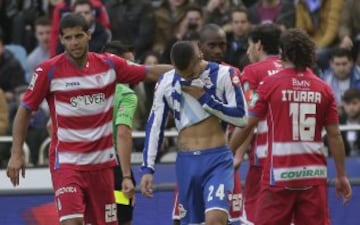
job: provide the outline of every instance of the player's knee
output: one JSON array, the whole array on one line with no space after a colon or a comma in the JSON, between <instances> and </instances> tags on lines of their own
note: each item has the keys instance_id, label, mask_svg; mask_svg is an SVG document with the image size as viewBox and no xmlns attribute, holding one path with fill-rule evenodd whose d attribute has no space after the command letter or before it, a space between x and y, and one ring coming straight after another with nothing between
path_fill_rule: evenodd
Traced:
<instances>
[{"instance_id":1,"label":"player's knee","mask_svg":"<svg viewBox=\"0 0 360 225\"><path fill-rule=\"evenodd\" d=\"M61 221L61 225L83 225L83 218L71 218L73 219L68 219Z\"/></svg>"},{"instance_id":2,"label":"player's knee","mask_svg":"<svg viewBox=\"0 0 360 225\"><path fill-rule=\"evenodd\" d=\"M228 220L228 215L225 211L219 210L211 210L206 213L205 220L206 225L226 225Z\"/></svg>"}]
</instances>

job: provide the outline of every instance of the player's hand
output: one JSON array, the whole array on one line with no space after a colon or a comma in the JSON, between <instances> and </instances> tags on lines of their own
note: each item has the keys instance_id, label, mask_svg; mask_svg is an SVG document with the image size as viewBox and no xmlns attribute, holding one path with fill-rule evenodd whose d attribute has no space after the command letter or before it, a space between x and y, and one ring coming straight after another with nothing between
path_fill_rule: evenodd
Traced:
<instances>
[{"instance_id":1,"label":"player's hand","mask_svg":"<svg viewBox=\"0 0 360 225\"><path fill-rule=\"evenodd\" d=\"M343 203L344 205L348 203L350 201L352 194L352 189L349 181L347 177L345 176L340 176L342 177L337 177L335 181L336 195L337 198L343 197Z\"/></svg>"},{"instance_id":2,"label":"player's hand","mask_svg":"<svg viewBox=\"0 0 360 225\"><path fill-rule=\"evenodd\" d=\"M345 36L342 40L340 44L340 46L341 48L350 49L353 47L353 43L350 37L349 36Z\"/></svg>"},{"instance_id":3,"label":"player's hand","mask_svg":"<svg viewBox=\"0 0 360 225\"><path fill-rule=\"evenodd\" d=\"M146 174L142 176L141 183L140 185L142 194L147 197L152 198L153 196L153 175L151 174Z\"/></svg>"},{"instance_id":4,"label":"player's hand","mask_svg":"<svg viewBox=\"0 0 360 225\"><path fill-rule=\"evenodd\" d=\"M7 175L10 179L15 188L15 186L19 185L19 175L20 171L23 178L25 178L25 159L23 151L21 149L21 154L11 154L11 156L8 163L7 170Z\"/></svg>"},{"instance_id":5,"label":"player's hand","mask_svg":"<svg viewBox=\"0 0 360 225\"><path fill-rule=\"evenodd\" d=\"M240 166L242 161L243 160L237 157L234 157L233 165L235 170L237 170Z\"/></svg>"},{"instance_id":6,"label":"player's hand","mask_svg":"<svg viewBox=\"0 0 360 225\"><path fill-rule=\"evenodd\" d=\"M133 197L135 193L135 189L132 179L126 178L122 180L122 191L129 199Z\"/></svg>"},{"instance_id":7,"label":"player's hand","mask_svg":"<svg viewBox=\"0 0 360 225\"><path fill-rule=\"evenodd\" d=\"M182 86L182 91L190 95L196 99L198 99L205 93L204 88L196 86Z\"/></svg>"}]
</instances>

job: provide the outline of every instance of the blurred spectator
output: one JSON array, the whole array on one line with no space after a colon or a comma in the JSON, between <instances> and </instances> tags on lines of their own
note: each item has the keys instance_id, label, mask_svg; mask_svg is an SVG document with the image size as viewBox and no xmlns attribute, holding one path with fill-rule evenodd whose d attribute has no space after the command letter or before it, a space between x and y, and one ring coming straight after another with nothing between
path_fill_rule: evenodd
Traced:
<instances>
[{"instance_id":1,"label":"blurred spectator","mask_svg":"<svg viewBox=\"0 0 360 225\"><path fill-rule=\"evenodd\" d=\"M354 65L351 53L348 49L335 49L332 54L330 61L330 68L324 72L323 78L331 87L334 92L336 99L336 101L340 106L342 97L346 90L353 88L360 89L360 69L358 66Z\"/></svg>"},{"instance_id":2,"label":"blurred spectator","mask_svg":"<svg viewBox=\"0 0 360 225\"><path fill-rule=\"evenodd\" d=\"M9 111L8 106L5 95L2 89L0 89L0 135L4 135L6 132L9 126Z\"/></svg>"},{"instance_id":3,"label":"blurred spectator","mask_svg":"<svg viewBox=\"0 0 360 225\"><path fill-rule=\"evenodd\" d=\"M241 71L245 65L249 63L249 61L246 53L247 49L247 36L249 32L251 27L248 19L248 12L246 8L234 8L231 14L231 24L232 28L231 32L227 32L227 49L225 53L225 62L239 68Z\"/></svg>"},{"instance_id":4,"label":"blurred spectator","mask_svg":"<svg viewBox=\"0 0 360 225\"><path fill-rule=\"evenodd\" d=\"M190 0L163 0L163 1L159 8L155 12L156 24L154 45L153 46L153 50L162 54L164 50L165 46L167 42L173 35L179 33L180 25L184 16L186 12L186 8L190 5Z\"/></svg>"},{"instance_id":5,"label":"blurred spectator","mask_svg":"<svg viewBox=\"0 0 360 225\"><path fill-rule=\"evenodd\" d=\"M11 29L12 23L12 18L13 14L11 10L8 6L11 1L9 0L1 0L0 3L0 29L2 29L4 33L3 39L3 43L7 44L11 42L11 35L12 27Z\"/></svg>"},{"instance_id":6,"label":"blurred spectator","mask_svg":"<svg viewBox=\"0 0 360 225\"><path fill-rule=\"evenodd\" d=\"M59 26L61 18L68 13L73 11L73 5L75 2L75 0L66 0L59 2L56 6L53 12L52 19L52 25L50 43L50 57L52 57L56 55L57 47L58 42L59 44ZM109 28L110 28L110 24L107 12L105 7L100 0L91 0L96 20L101 23L104 27Z\"/></svg>"},{"instance_id":7,"label":"blurred spectator","mask_svg":"<svg viewBox=\"0 0 360 225\"><path fill-rule=\"evenodd\" d=\"M20 63L19 62L13 55L9 50L5 49L3 42L3 34L1 30L0 31L0 87L5 93L6 98L9 104L15 101L15 88L22 85L26 84L24 71Z\"/></svg>"},{"instance_id":8,"label":"blurred spectator","mask_svg":"<svg viewBox=\"0 0 360 225\"><path fill-rule=\"evenodd\" d=\"M345 5L342 11L340 22L339 33L340 43L340 47L350 49L352 49L353 54L355 62L358 57L360 48L360 1L356 0L346 0Z\"/></svg>"},{"instance_id":9,"label":"blurred spectator","mask_svg":"<svg viewBox=\"0 0 360 225\"><path fill-rule=\"evenodd\" d=\"M294 27L295 23L295 12L294 3L287 0L259 0L258 2L249 8L249 19L252 24L275 23L283 27L282 29L290 28Z\"/></svg>"},{"instance_id":10,"label":"blurred spectator","mask_svg":"<svg viewBox=\"0 0 360 225\"><path fill-rule=\"evenodd\" d=\"M353 88L349 88L344 94L342 98L343 104L344 113L340 117L340 124L347 125L360 125L360 90ZM354 131L341 131L342 134L347 154L359 156L360 154L360 130Z\"/></svg>"},{"instance_id":11,"label":"blurred spectator","mask_svg":"<svg viewBox=\"0 0 360 225\"><path fill-rule=\"evenodd\" d=\"M147 51L151 49L154 42L154 38L155 20L154 10L150 2L146 0L139 0L135 1L131 0L110 0L106 5L110 20L111 23L112 39L119 40L123 43L134 47L136 56L139 57Z\"/></svg>"},{"instance_id":12,"label":"blurred spectator","mask_svg":"<svg viewBox=\"0 0 360 225\"><path fill-rule=\"evenodd\" d=\"M24 74L25 79L25 81L27 77L31 76L30 68L27 61L27 54L26 50L22 45L14 44L8 44L4 46L6 47L5 48L10 51L20 64L22 68L24 71L25 76Z\"/></svg>"},{"instance_id":13,"label":"blurred spectator","mask_svg":"<svg viewBox=\"0 0 360 225\"><path fill-rule=\"evenodd\" d=\"M27 60L30 72L32 73L29 74L33 75L32 74L37 66L38 65L45 60L49 58L49 49L50 39L51 25L51 21L46 17L41 17L36 20L34 24L35 34L36 40L37 38L38 46L28 55ZM31 81L31 76L29 77L26 77L26 81L29 82Z\"/></svg>"},{"instance_id":14,"label":"blurred spectator","mask_svg":"<svg viewBox=\"0 0 360 225\"><path fill-rule=\"evenodd\" d=\"M340 20L340 16L343 4L344 1L334 0L299 0L296 6L296 27L301 29L308 33L313 40L316 44L317 48L317 62L321 69L325 69L328 65L329 56L331 52L329 48L335 44L338 32Z\"/></svg>"},{"instance_id":15,"label":"blurred spectator","mask_svg":"<svg viewBox=\"0 0 360 225\"><path fill-rule=\"evenodd\" d=\"M205 16L205 24L212 23L216 24L222 27L226 32L230 30L231 30L231 9L235 7L242 6L244 6L243 5L242 1L219 0L218 0L209 0L204 8Z\"/></svg>"},{"instance_id":16,"label":"blurred spectator","mask_svg":"<svg viewBox=\"0 0 360 225\"><path fill-rule=\"evenodd\" d=\"M33 22L39 17L45 15L45 11L43 9L43 0L12 0L8 2L8 7L12 7L7 11L12 13L12 33L11 42L12 44L21 45L25 48L27 52L31 51L35 48L36 42L34 35L33 28Z\"/></svg>"},{"instance_id":17,"label":"blurred spectator","mask_svg":"<svg viewBox=\"0 0 360 225\"><path fill-rule=\"evenodd\" d=\"M170 64L171 63L170 58L170 52L172 47L174 43L180 40L185 40L190 38L191 40L191 36L198 34L202 27L204 23L203 14L201 8L194 6L190 6L186 8L186 11L179 28L179 32L174 36L168 40L165 46L164 53L163 51L161 62L164 63Z\"/></svg>"}]
</instances>

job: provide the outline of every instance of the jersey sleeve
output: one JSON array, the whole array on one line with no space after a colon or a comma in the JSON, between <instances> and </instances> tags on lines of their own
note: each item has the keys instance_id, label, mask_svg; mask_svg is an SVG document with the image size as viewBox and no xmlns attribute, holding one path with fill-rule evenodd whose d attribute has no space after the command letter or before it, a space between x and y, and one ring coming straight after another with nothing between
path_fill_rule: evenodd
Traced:
<instances>
[{"instance_id":1,"label":"jersey sleeve","mask_svg":"<svg viewBox=\"0 0 360 225\"><path fill-rule=\"evenodd\" d=\"M230 68L227 74L222 74L223 83L221 82L223 84L225 101L221 101L220 98L214 95L207 92L198 99L200 103L207 112L211 114L216 116L222 120L228 123L232 124L236 126L244 126L246 123L245 116L247 113L247 106L244 97L243 93L239 84L240 82L239 77L237 76L232 68Z\"/></svg>"},{"instance_id":2,"label":"jersey sleeve","mask_svg":"<svg viewBox=\"0 0 360 225\"><path fill-rule=\"evenodd\" d=\"M109 58L109 59L113 65L116 72L117 81L120 83L132 84L135 85L144 80L146 76L147 72L146 66L138 64L117 56L113 54L105 53Z\"/></svg>"},{"instance_id":3,"label":"jersey sleeve","mask_svg":"<svg viewBox=\"0 0 360 225\"><path fill-rule=\"evenodd\" d=\"M44 99L45 99L49 92L50 86L50 81L55 69L55 67L53 67L49 69L45 68L42 64L40 66L36 68L31 81L25 93L21 103L24 107L28 109L28 110L37 111L40 105Z\"/></svg>"},{"instance_id":4,"label":"jersey sleeve","mask_svg":"<svg viewBox=\"0 0 360 225\"><path fill-rule=\"evenodd\" d=\"M154 173L155 165L155 159L163 141L165 127L167 120L169 108L165 98L166 86L162 80L164 79L160 78L160 79L156 85L156 91L155 91L153 103L146 127L146 132L145 143L143 153L143 160L142 169L143 173Z\"/></svg>"},{"instance_id":5,"label":"jersey sleeve","mask_svg":"<svg viewBox=\"0 0 360 225\"><path fill-rule=\"evenodd\" d=\"M116 110L115 117L115 126L121 125L125 125L131 128L132 128L134 115L137 107L137 97L133 90L123 85L119 84L118 84L116 88L116 92L115 101L119 102L117 106L119 106L113 110Z\"/></svg>"},{"instance_id":6,"label":"jersey sleeve","mask_svg":"<svg viewBox=\"0 0 360 225\"><path fill-rule=\"evenodd\" d=\"M261 83L254 94L252 95L250 104L249 105L249 115L261 118L265 118L267 114L268 108L268 104L270 93L270 83L272 82L267 82L268 78L265 78L263 83Z\"/></svg>"},{"instance_id":7,"label":"jersey sleeve","mask_svg":"<svg viewBox=\"0 0 360 225\"><path fill-rule=\"evenodd\" d=\"M338 109L335 98L334 94L330 87L327 84L327 93L329 101L329 102L327 105L328 108L327 109L325 119L325 125L338 124L339 122Z\"/></svg>"}]
</instances>

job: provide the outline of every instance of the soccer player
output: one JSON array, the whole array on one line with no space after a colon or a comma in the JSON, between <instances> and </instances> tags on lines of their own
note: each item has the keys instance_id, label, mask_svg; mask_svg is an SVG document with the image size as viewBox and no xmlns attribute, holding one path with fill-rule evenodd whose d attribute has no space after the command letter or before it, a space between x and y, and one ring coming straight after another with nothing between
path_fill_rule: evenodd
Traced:
<instances>
[{"instance_id":1,"label":"soccer player","mask_svg":"<svg viewBox=\"0 0 360 225\"><path fill-rule=\"evenodd\" d=\"M283 68L279 56L279 40L281 32L277 25L271 24L264 24L256 27L249 33L248 40L248 48L247 53L252 63L244 68L241 78L244 93L249 106L257 99L257 94L256 90L265 77L273 75ZM246 178L244 194L244 201L243 218L253 223L255 218L256 207L259 191L260 193L260 183L262 172L262 166L267 154L267 128L266 118L263 118L256 127L257 131L256 135L249 135L248 140L241 146L233 146L234 142L230 142L229 145L231 149L237 149L237 153L236 158L241 160L248 149L249 142L251 142L249 162L249 169ZM238 132L242 132L242 128L235 128L234 133L236 137Z\"/></svg>"},{"instance_id":2,"label":"soccer player","mask_svg":"<svg viewBox=\"0 0 360 225\"><path fill-rule=\"evenodd\" d=\"M236 74L232 68L203 60L197 43L189 41L181 41L174 44L171 51L171 60L176 69L164 74L157 86L153 105L147 126L142 170L144 174L141 181L141 189L143 194L148 197L154 196L152 188L155 159L163 137L167 115L170 110L175 120L176 126L179 132L178 141L178 151L176 165L177 182L179 191L179 200L180 220L181 224L227 224L230 205L227 194L232 192L234 172L233 165L233 157L226 144L225 134L220 122L224 121L241 127L247 121L243 120L246 110L241 88L232 82L233 78Z\"/></svg>"},{"instance_id":3,"label":"soccer player","mask_svg":"<svg viewBox=\"0 0 360 225\"><path fill-rule=\"evenodd\" d=\"M117 216L119 225L131 225L133 214L135 198L134 192L135 182L131 168L132 136L132 129L134 116L137 106L137 96L133 90L121 84L117 83L113 102L114 106L113 117L113 131L114 145L119 157L117 158L120 163L120 165L114 167L114 171L115 187L114 191L115 197L115 201L117 205ZM120 41L111 41L105 45L104 50L106 52L115 54L128 60L133 62L135 60L134 49L130 46L126 46Z\"/></svg>"},{"instance_id":4,"label":"soccer player","mask_svg":"<svg viewBox=\"0 0 360 225\"><path fill-rule=\"evenodd\" d=\"M204 60L226 65L223 61L226 49L226 35L223 29L219 26L215 24L207 24L200 30L199 37L199 46L200 50L203 54ZM241 184L240 177L237 166L235 166L234 177L234 186L233 193L229 194L229 198L231 201L230 216L230 220L233 224L239 222L242 212L242 201ZM180 218L178 206L178 197L175 192L175 201L173 211L173 215L174 225L179 224L179 218ZM237 76L233 78L233 82L241 84L239 82L240 72L238 68L228 65L233 69ZM237 82L236 79L239 79Z\"/></svg>"},{"instance_id":5,"label":"soccer player","mask_svg":"<svg viewBox=\"0 0 360 225\"><path fill-rule=\"evenodd\" d=\"M146 67L128 63L124 59L111 54L100 54L88 52L88 44L90 37L86 20L80 15L70 13L62 18L60 25L60 39L65 48L65 53L48 60L41 64L36 68L31 82L19 107L13 126L13 143L7 169L7 175L14 186L19 185L19 172L25 177L25 167L24 154L22 148L26 134L26 129L32 111L36 111L43 99L47 100L50 109L52 124L52 137L50 147L50 169L60 221L62 225L80 225L84 224L109 225L117 225L116 210L113 191L114 183L113 167L115 163L115 152L113 147L112 134L113 101L116 82L135 84L145 79L151 79L156 80L158 75L173 68L168 65L150 66Z\"/></svg>"},{"instance_id":6,"label":"soccer player","mask_svg":"<svg viewBox=\"0 0 360 225\"><path fill-rule=\"evenodd\" d=\"M248 125L244 128L244 132L233 138L240 143L244 141L249 133L261 120L267 116L268 130L268 154L264 165L261 189L259 197L255 219L255 225L289 225L293 217L295 225L311 225L326 224L328 220L327 183L327 168L323 142L321 134L323 127L327 132L330 150L334 158L337 173L336 180L336 192L338 196L342 195L346 204L350 200L352 193L350 184L346 175L344 163L344 147L338 125L338 113L335 98L330 87L320 79L309 69L314 62L315 46L308 36L298 29L291 29L283 33L280 39L280 50L284 68L276 74L265 78L256 91L259 96L253 107L249 111Z\"/></svg>"}]
</instances>

